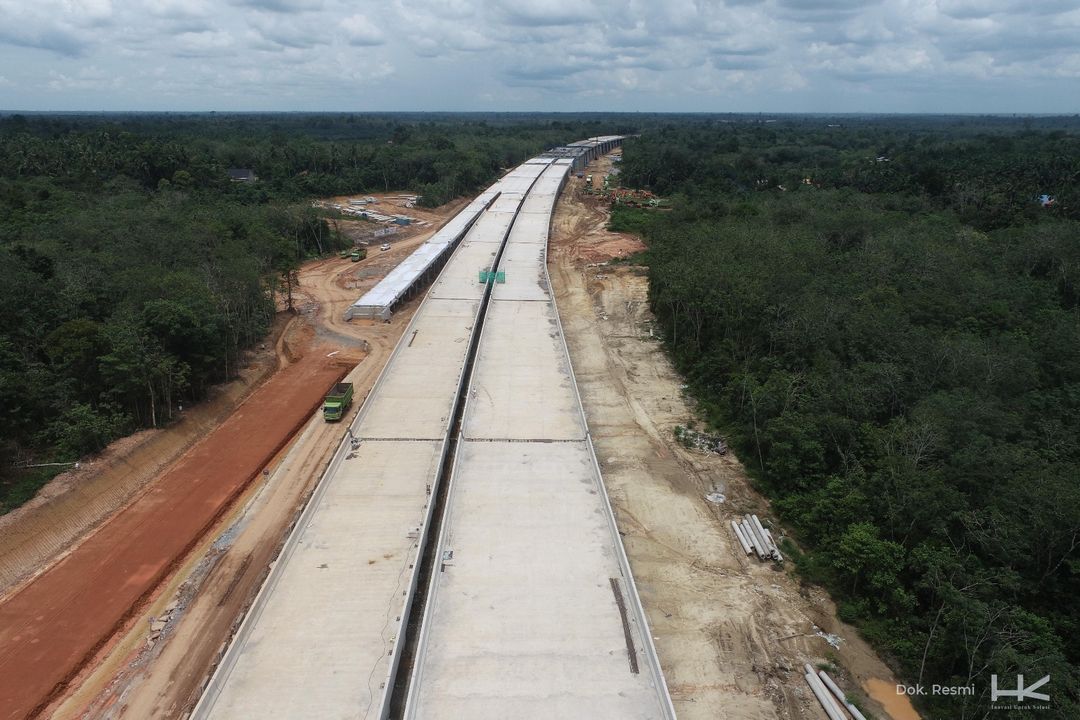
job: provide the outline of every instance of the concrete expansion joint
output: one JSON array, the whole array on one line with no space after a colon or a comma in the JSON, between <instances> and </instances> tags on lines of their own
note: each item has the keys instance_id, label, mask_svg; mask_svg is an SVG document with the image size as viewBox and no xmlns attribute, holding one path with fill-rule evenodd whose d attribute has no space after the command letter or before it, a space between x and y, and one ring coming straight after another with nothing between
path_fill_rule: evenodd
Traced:
<instances>
[{"instance_id":1,"label":"concrete expansion joint","mask_svg":"<svg viewBox=\"0 0 1080 720\"><path fill-rule=\"evenodd\" d=\"M488 438L472 437L462 437L465 442L513 443L584 443L587 439L587 435L580 438L517 438L495 437Z\"/></svg>"},{"instance_id":2,"label":"concrete expansion joint","mask_svg":"<svg viewBox=\"0 0 1080 720\"><path fill-rule=\"evenodd\" d=\"M374 437L362 436L357 439L363 442L442 442L444 438L428 438L406 437Z\"/></svg>"}]
</instances>

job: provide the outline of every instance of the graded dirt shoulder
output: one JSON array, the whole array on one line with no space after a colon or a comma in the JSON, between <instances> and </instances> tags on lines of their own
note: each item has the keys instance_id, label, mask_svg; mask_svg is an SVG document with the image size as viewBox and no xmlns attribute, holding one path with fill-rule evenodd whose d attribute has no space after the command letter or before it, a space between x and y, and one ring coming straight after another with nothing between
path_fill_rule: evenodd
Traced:
<instances>
[{"instance_id":1,"label":"graded dirt shoulder","mask_svg":"<svg viewBox=\"0 0 1080 720\"><path fill-rule=\"evenodd\" d=\"M260 472L320 403L326 388L343 376L347 368L313 355L279 373L262 385L234 414L165 473L139 501L128 506L54 566L0 603L0 719L33 716L61 691L87 660L103 645L238 495Z\"/></svg>"},{"instance_id":2,"label":"graded dirt shoulder","mask_svg":"<svg viewBox=\"0 0 1080 720\"><path fill-rule=\"evenodd\" d=\"M607 232L608 209L595 198L581 194L582 180L572 179L558 202L553 222L549 270L590 429L676 710L681 720L725 718L750 720L820 718L825 716L803 678L803 662L837 664L836 680L879 717L889 716L858 689L869 677L895 682L889 670L855 631L836 619L835 608L824 591L801 584L789 570L748 558L737 544L727 521L745 512L769 517L768 503L751 488L738 458L689 450L674 441L673 427L692 423L695 414L682 382L654 335L645 268L601 264L608 259L637 250L625 235ZM595 177L606 171L610 159L605 157L589 167ZM726 496L720 505L705 500L713 492Z\"/></svg>"},{"instance_id":3,"label":"graded dirt shoulder","mask_svg":"<svg viewBox=\"0 0 1080 720\"><path fill-rule=\"evenodd\" d=\"M291 318L282 315L277 320L269 342L250 354L247 365L236 380L213 388L205 400L187 409L172 423L165 428L141 431L112 443L101 453L80 463L80 467L57 476L24 505L0 517L0 599L47 569L102 522L125 506L175 460L222 421L255 389L277 369L272 345L274 339L283 336Z\"/></svg>"}]
</instances>

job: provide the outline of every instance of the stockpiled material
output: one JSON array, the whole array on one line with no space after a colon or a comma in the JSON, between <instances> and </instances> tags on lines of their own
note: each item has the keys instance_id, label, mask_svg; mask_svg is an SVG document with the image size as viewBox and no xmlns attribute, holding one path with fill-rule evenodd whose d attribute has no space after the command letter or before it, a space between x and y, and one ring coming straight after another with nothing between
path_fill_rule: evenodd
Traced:
<instances>
[{"instance_id":1,"label":"stockpiled material","mask_svg":"<svg viewBox=\"0 0 1080 720\"><path fill-rule=\"evenodd\" d=\"M805 666L806 672L804 676L811 689L823 707L830 720L847 720L847 719L836 703L811 665L807 663Z\"/></svg>"},{"instance_id":2,"label":"stockpiled material","mask_svg":"<svg viewBox=\"0 0 1080 720\"><path fill-rule=\"evenodd\" d=\"M744 550L745 554L751 554L753 550L748 540L743 533L739 525L736 521L732 520L731 525L740 543Z\"/></svg>"},{"instance_id":3,"label":"stockpiled material","mask_svg":"<svg viewBox=\"0 0 1080 720\"><path fill-rule=\"evenodd\" d=\"M745 515L742 521L731 520L731 526L744 550L748 554L755 551L761 560L773 559L779 562L783 562L783 557L776 544L770 532L763 527L756 515Z\"/></svg>"},{"instance_id":4,"label":"stockpiled material","mask_svg":"<svg viewBox=\"0 0 1080 720\"><path fill-rule=\"evenodd\" d=\"M848 701L846 696L825 671L819 671L819 677L836 698L848 711L857 720L866 720L862 713L853 704Z\"/></svg>"}]
</instances>

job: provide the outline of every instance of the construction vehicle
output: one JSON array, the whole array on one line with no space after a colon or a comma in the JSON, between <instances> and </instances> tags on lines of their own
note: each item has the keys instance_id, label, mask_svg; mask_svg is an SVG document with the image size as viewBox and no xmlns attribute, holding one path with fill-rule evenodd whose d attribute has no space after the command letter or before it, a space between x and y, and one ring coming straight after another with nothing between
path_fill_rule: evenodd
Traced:
<instances>
[{"instance_id":1,"label":"construction vehicle","mask_svg":"<svg viewBox=\"0 0 1080 720\"><path fill-rule=\"evenodd\" d=\"M326 396L324 402L323 410L324 418L327 422L334 422L340 420L343 416L345 412L351 404L353 396L353 383L342 382L336 384Z\"/></svg>"},{"instance_id":2,"label":"construction vehicle","mask_svg":"<svg viewBox=\"0 0 1080 720\"><path fill-rule=\"evenodd\" d=\"M357 248L352 251L350 255L351 262L358 262L366 258L367 253L366 249L361 248Z\"/></svg>"}]
</instances>

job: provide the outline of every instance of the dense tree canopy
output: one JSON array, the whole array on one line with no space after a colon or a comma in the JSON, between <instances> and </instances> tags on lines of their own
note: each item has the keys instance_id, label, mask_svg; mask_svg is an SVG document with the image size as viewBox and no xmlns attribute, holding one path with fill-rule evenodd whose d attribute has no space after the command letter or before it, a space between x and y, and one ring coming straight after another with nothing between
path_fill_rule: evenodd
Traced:
<instances>
[{"instance_id":1,"label":"dense tree canopy","mask_svg":"<svg viewBox=\"0 0 1080 720\"><path fill-rule=\"evenodd\" d=\"M676 195L672 212L617 209L614 226L645 232L652 305L674 357L714 423L728 431L744 462L808 552L797 555L800 571L834 589L843 615L895 658L909 682L975 685L976 697L925 697L924 708L933 718L983 718L989 707L989 675L1051 677L1052 711L1030 712L1032 717L1076 718L1080 648L1080 302L1076 286L1080 262L1080 137L1070 132L1034 132L1017 121L1009 125L914 127L904 120L831 127L824 121L670 128L627 143L622 182ZM1048 208L1035 198L1044 193L1056 198Z\"/></svg>"}]
</instances>

